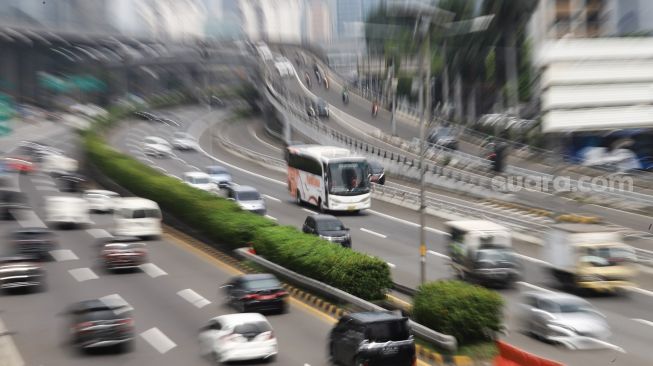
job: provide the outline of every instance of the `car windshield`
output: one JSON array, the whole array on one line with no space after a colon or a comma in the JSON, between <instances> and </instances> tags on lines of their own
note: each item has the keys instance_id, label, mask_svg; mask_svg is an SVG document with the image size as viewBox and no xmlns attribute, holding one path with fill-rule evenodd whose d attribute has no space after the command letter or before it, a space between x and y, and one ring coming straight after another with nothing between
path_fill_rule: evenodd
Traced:
<instances>
[{"instance_id":1,"label":"car windshield","mask_svg":"<svg viewBox=\"0 0 653 366\"><path fill-rule=\"evenodd\" d=\"M623 247L603 247L599 248L586 248L586 255L581 258L581 261L586 264L597 267L602 267L622 265L626 263L631 263L636 261L636 255L632 249Z\"/></svg>"},{"instance_id":2,"label":"car windshield","mask_svg":"<svg viewBox=\"0 0 653 366\"><path fill-rule=\"evenodd\" d=\"M211 167L213 168L208 168L208 170L209 174L218 175L228 174L228 173L224 168L218 167Z\"/></svg>"},{"instance_id":3,"label":"car windshield","mask_svg":"<svg viewBox=\"0 0 653 366\"><path fill-rule=\"evenodd\" d=\"M242 192L238 192L237 195L237 200L240 201L256 201L261 199L259 193L255 191L244 191Z\"/></svg>"},{"instance_id":4,"label":"car windshield","mask_svg":"<svg viewBox=\"0 0 653 366\"><path fill-rule=\"evenodd\" d=\"M255 321L257 322L252 322L235 326L233 332L233 333L242 335L247 334L253 334L257 335L271 330L270 326L266 322L260 321Z\"/></svg>"},{"instance_id":5,"label":"car windshield","mask_svg":"<svg viewBox=\"0 0 653 366\"><path fill-rule=\"evenodd\" d=\"M581 301L570 300L568 301L562 301L557 303L558 313L571 313L586 312L592 309L591 308L590 305Z\"/></svg>"},{"instance_id":6,"label":"car windshield","mask_svg":"<svg viewBox=\"0 0 653 366\"><path fill-rule=\"evenodd\" d=\"M265 278L263 279L249 280L244 282L244 286L248 289L253 290L260 290L280 287L280 283L276 279L272 278Z\"/></svg>"},{"instance_id":7,"label":"car windshield","mask_svg":"<svg viewBox=\"0 0 653 366\"><path fill-rule=\"evenodd\" d=\"M370 171L368 163L364 161L357 161L353 162L346 162L332 163L328 165L328 173L329 193L336 195L354 195L368 193L370 189L369 174Z\"/></svg>"},{"instance_id":8,"label":"car windshield","mask_svg":"<svg viewBox=\"0 0 653 366\"><path fill-rule=\"evenodd\" d=\"M318 231L337 231L344 230L344 227L342 223L338 220L320 220L316 222L316 224Z\"/></svg>"},{"instance_id":9,"label":"car windshield","mask_svg":"<svg viewBox=\"0 0 653 366\"><path fill-rule=\"evenodd\" d=\"M511 262L515 260L515 257L513 251L509 249L498 249L492 248L494 249L482 249L478 250L477 254L477 258L479 261L498 262Z\"/></svg>"},{"instance_id":10,"label":"car windshield","mask_svg":"<svg viewBox=\"0 0 653 366\"><path fill-rule=\"evenodd\" d=\"M318 108L319 107L323 108L327 107L327 105L326 101L325 101L321 99L317 101Z\"/></svg>"},{"instance_id":11,"label":"car windshield","mask_svg":"<svg viewBox=\"0 0 653 366\"><path fill-rule=\"evenodd\" d=\"M399 341L406 340L410 337L410 333L407 321L402 320L400 321L390 321L374 323L367 325L367 336L370 341L380 343L378 342Z\"/></svg>"}]
</instances>

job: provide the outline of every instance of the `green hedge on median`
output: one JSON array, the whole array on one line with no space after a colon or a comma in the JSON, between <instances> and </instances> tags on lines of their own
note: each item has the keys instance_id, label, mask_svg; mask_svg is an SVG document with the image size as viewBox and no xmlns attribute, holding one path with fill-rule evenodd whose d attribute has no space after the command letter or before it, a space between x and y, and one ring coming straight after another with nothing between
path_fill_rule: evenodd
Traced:
<instances>
[{"instance_id":1,"label":"green hedge on median","mask_svg":"<svg viewBox=\"0 0 653 366\"><path fill-rule=\"evenodd\" d=\"M235 203L211 194L192 188L175 178L167 176L106 145L101 137L95 133L91 132L85 135L85 147L88 159L108 177L135 195L156 201L162 209L196 230L214 242L222 243L234 248L246 246L250 242L254 242L257 252L272 261L299 273L323 282L359 297L369 300L381 299L392 285L390 271L386 263L380 259L352 251L289 227L281 227L266 218L241 210ZM112 122L105 121L104 127Z\"/></svg>"},{"instance_id":2,"label":"green hedge on median","mask_svg":"<svg viewBox=\"0 0 653 366\"><path fill-rule=\"evenodd\" d=\"M478 286L459 281L437 281L424 284L419 289L414 298L413 309L414 320L421 324L440 332L454 336L460 345L469 344L490 339L493 334L501 329L503 300L497 292Z\"/></svg>"},{"instance_id":3,"label":"green hedge on median","mask_svg":"<svg viewBox=\"0 0 653 366\"><path fill-rule=\"evenodd\" d=\"M257 253L272 261L289 269L315 279L332 285L356 296L367 299L384 299L386 291L392 284L390 271L386 263L378 259L331 243L314 236L301 233L292 227L278 226L258 230L255 237L254 246Z\"/></svg>"}]
</instances>

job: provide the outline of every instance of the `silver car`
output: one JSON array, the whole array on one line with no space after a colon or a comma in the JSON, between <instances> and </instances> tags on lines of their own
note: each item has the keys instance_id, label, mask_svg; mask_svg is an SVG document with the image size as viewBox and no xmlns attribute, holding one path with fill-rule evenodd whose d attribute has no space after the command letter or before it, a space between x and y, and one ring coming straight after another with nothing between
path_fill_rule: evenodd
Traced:
<instances>
[{"instance_id":1,"label":"silver car","mask_svg":"<svg viewBox=\"0 0 653 366\"><path fill-rule=\"evenodd\" d=\"M234 201L244 210L261 215L266 215L266 207L265 202L259 193L255 188L247 186L227 186L227 195L228 199Z\"/></svg>"},{"instance_id":2,"label":"silver car","mask_svg":"<svg viewBox=\"0 0 653 366\"><path fill-rule=\"evenodd\" d=\"M583 299L566 293L546 292L530 292L525 294L522 306L522 328L532 335L550 342L561 344L571 349L602 348L606 345L605 341L610 337L611 333L604 315L597 311L590 303Z\"/></svg>"}]
</instances>

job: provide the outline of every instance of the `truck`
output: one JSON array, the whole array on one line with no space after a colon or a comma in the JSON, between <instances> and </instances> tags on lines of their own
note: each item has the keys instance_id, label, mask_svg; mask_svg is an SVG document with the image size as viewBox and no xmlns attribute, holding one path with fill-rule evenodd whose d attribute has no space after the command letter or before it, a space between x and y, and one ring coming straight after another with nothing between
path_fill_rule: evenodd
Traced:
<instances>
[{"instance_id":1,"label":"truck","mask_svg":"<svg viewBox=\"0 0 653 366\"><path fill-rule=\"evenodd\" d=\"M78 168L78 164L77 160L68 157L63 155L57 154L50 154L45 156L42 165L42 170L47 173L51 174L60 175L76 172Z\"/></svg>"},{"instance_id":2,"label":"truck","mask_svg":"<svg viewBox=\"0 0 653 366\"><path fill-rule=\"evenodd\" d=\"M483 220L461 220L445 222L449 235L449 242L448 249L451 260L450 264L453 271L459 279L485 284L499 285L510 287L521 277L521 265L512 248L512 237L510 229L491 221Z\"/></svg>"},{"instance_id":3,"label":"truck","mask_svg":"<svg viewBox=\"0 0 653 366\"><path fill-rule=\"evenodd\" d=\"M633 248L623 242L622 235L614 229L597 224L562 223L553 225L546 234L542 258L550 264L549 270L552 277L566 287L604 292L614 292L635 285L631 282L637 273L636 256Z\"/></svg>"}]
</instances>

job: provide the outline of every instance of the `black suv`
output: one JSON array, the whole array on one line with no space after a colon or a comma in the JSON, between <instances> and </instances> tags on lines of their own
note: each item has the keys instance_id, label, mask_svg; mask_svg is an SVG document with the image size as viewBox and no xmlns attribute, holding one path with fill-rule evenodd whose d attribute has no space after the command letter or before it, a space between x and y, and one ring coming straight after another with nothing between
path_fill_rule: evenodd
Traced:
<instances>
[{"instance_id":1,"label":"black suv","mask_svg":"<svg viewBox=\"0 0 653 366\"><path fill-rule=\"evenodd\" d=\"M348 228L346 228L340 220L334 216L330 215L314 214L316 215L309 215L304 222L302 230L305 233L316 235L324 239L341 245L347 248L351 248L351 236Z\"/></svg>"},{"instance_id":2,"label":"black suv","mask_svg":"<svg viewBox=\"0 0 653 366\"><path fill-rule=\"evenodd\" d=\"M227 284L222 287L225 291L227 295L227 302L232 306L241 312L258 312L269 311L283 313L287 312L287 304L286 299L288 294L283 288L275 276L271 274L250 274L237 277L233 279Z\"/></svg>"},{"instance_id":3,"label":"black suv","mask_svg":"<svg viewBox=\"0 0 653 366\"><path fill-rule=\"evenodd\" d=\"M332 330L329 337L329 354L332 362L345 366L356 366L360 365L375 366L415 366L416 360L415 343L409 327L408 319L399 315L387 312L361 312L347 315L341 318L337 324Z\"/></svg>"},{"instance_id":4,"label":"black suv","mask_svg":"<svg viewBox=\"0 0 653 366\"><path fill-rule=\"evenodd\" d=\"M111 304L106 301L97 299L79 302L71 306L66 312L70 317L70 326L72 337L72 344L81 349L101 348L108 347L118 347L123 351L130 350L134 332L133 321L130 310L126 304Z\"/></svg>"}]
</instances>

